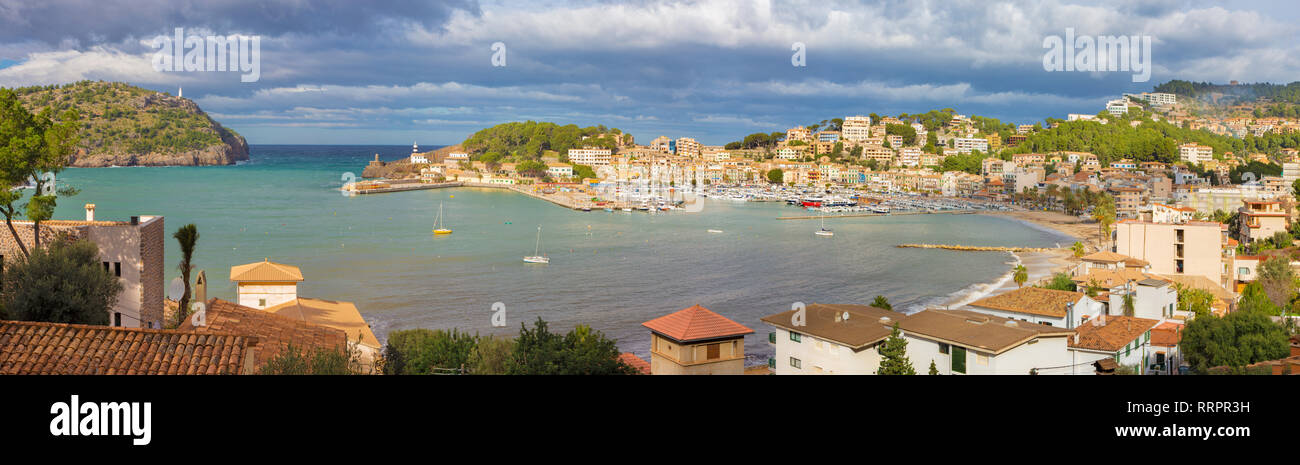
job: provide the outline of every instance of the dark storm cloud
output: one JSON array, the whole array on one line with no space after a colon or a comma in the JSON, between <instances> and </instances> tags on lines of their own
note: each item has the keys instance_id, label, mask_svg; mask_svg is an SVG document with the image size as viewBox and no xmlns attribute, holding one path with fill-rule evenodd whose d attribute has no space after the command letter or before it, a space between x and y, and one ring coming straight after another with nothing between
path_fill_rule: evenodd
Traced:
<instances>
[{"instance_id":1,"label":"dark storm cloud","mask_svg":"<svg viewBox=\"0 0 1300 465\"><path fill-rule=\"evenodd\" d=\"M475 0L436 1L414 0L371 1L367 0L222 0L200 1L152 0L0 0L0 41L18 41L35 40L57 45L72 40L83 45L164 34L174 27L205 27L216 31L271 35L294 33L308 35L331 34L348 35L373 33L394 23L410 21L431 28L439 28L456 9L478 14L479 8Z\"/></svg>"}]
</instances>

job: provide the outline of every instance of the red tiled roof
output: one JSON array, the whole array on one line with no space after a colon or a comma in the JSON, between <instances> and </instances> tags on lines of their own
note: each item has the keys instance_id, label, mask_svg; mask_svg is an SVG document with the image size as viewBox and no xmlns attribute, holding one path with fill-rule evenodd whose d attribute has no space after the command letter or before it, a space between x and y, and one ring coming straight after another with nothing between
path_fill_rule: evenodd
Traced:
<instances>
[{"instance_id":1,"label":"red tiled roof","mask_svg":"<svg viewBox=\"0 0 1300 465\"><path fill-rule=\"evenodd\" d=\"M751 334L753 330L698 305L642 323L642 326L646 327L657 333L681 342L685 342Z\"/></svg>"},{"instance_id":2,"label":"red tiled roof","mask_svg":"<svg viewBox=\"0 0 1300 465\"><path fill-rule=\"evenodd\" d=\"M643 359L630 352L626 352L619 355L618 359L638 370L642 374L651 375L651 364Z\"/></svg>"},{"instance_id":3,"label":"red tiled roof","mask_svg":"<svg viewBox=\"0 0 1300 465\"><path fill-rule=\"evenodd\" d=\"M315 349L340 350L346 346L348 339L344 331L240 305L219 299L214 298L208 300L205 315L205 326L194 326L192 317L185 320L178 329L203 333L225 333L255 336L259 338L258 349L255 354L255 365L259 367L292 344L296 349L309 351Z\"/></svg>"},{"instance_id":4,"label":"red tiled roof","mask_svg":"<svg viewBox=\"0 0 1300 465\"><path fill-rule=\"evenodd\" d=\"M1096 316L1086 321L1076 328L1077 342L1071 341L1068 346L1079 348L1111 352L1117 352L1149 330L1158 324L1159 320L1148 319L1124 316L1106 316L1100 320Z\"/></svg>"},{"instance_id":5,"label":"red tiled roof","mask_svg":"<svg viewBox=\"0 0 1300 465\"><path fill-rule=\"evenodd\" d=\"M1165 322L1158 325L1151 330L1151 345L1155 346L1170 347L1175 347L1181 342L1181 332L1184 325L1173 322Z\"/></svg>"},{"instance_id":6,"label":"red tiled roof","mask_svg":"<svg viewBox=\"0 0 1300 465\"><path fill-rule=\"evenodd\" d=\"M215 333L198 333L190 331L129 328L90 325L11 321L0 321L0 374L72 374L81 375L114 374L241 374L245 355L256 342L255 338L238 335Z\"/></svg>"}]
</instances>

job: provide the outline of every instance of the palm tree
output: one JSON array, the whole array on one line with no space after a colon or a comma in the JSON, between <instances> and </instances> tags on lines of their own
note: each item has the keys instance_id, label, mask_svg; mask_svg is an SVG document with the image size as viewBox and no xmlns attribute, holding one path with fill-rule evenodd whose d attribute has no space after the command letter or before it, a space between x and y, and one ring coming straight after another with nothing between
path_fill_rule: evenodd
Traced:
<instances>
[{"instance_id":1,"label":"palm tree","mask_svg":"<svg viewBox=\"0 0 1300 465\"><path fill-rule=\"evenodd\" d=\"M194 224L188 224L179 228L173 235L180 245L182 259L178 267L184 284L184 291L178 303L177 320L177 325L184 321L187 315L191 295L190 274L193 268L192 257L199 234Z\"/></svg>"},{"instance_id":2,"label":"palm tree","mask_svg":"<svg viewBox=\"0 0 1300 465\"><path fill-rule=\"evenodd\" d=\"M1022 287L1028 278L1027 268L1022 264L1015 266L1014 272L1013 279L1017 284L1018 287Z\"/></svg>"},{"instance_id":3,"label":"palm tree","mask_svg":"<svg viewBox=\"0 0 1300 465\"><path fill-rule=\"evenodd\" d=\"M1081 242L1077 241L1071 246L1071 249L1075 258L1081 258L1086 252L1085 246Z\"/></svg>"},{"instance_id":4,"label":"palm tree","mask_svg":"<svg viewBox=\"0 0 1300 465\"><path fill-rule=\"evenodd\" d=\"M892 310L892 306L887 299L887 298L882 295L877 295L873 301L871 306L881 309Z\"/></svg>"},{"instance_id":5,"label":"palm tree","mask_svg":"<svg viewBox=\"0 0 1300 465\"><path fill-rule=\"evenodd\" d=\"M1124 294L1122 298L1123 312L1124 316L1128 316L1130 317L1134 316L1135 310L1134 311L1135 306L1133 294L1131 290L1130 290Z\"/></svg>"}]
</instances>

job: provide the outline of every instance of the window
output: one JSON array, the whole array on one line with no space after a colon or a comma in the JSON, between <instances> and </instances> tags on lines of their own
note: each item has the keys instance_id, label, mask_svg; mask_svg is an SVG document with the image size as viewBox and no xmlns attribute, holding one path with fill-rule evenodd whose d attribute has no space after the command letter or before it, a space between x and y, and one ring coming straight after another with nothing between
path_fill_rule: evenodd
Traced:
<instances>
[{"instance_id":1,"label":"window","mask_svg":"<svg viewBox=\"0 0 1300 465\"><path fill-rule=\"evenodd\" d=\"M768 358L768 367L771 369L775 369L776 365L775 359L773 358Z\"/></svg>"},{"instance_id":2,"label":"window","mask_svg":"<svg viewBox=\"0 0 1300 465\"><path fill-rule=\"evenodd\" d=\"M951 372L966 374L966 351L963 347L952 347L951 368Z\"/></svg>"},{"instance_id":3,"label":"window","mask_svg":"<svg viewBox=\"0 0 1300 465\"><path fill-rule=\"evenodd\" d=\"M768 337L769 342L775 344L776 340L776 336L775 332L771 332L773 333L769 333L769 339Z\"/></svg>"},{"instance_id":4,"label":"window","mask_svg":"<svg viewBox=\"0 0 1300 465\"><path fill-rule=\"evenodd\" d=\"M259 299L259 307L265 307L266 305L266 299Z\"/></svg>"},{"instance_id":5,"label":"window","mask_svg":"<svg viewBox=\"0 0 1300 465\"><path fill-rule=\"evenodd\" d=\"M1124 356L1126 357L1130 355L1131 353L1132 346L1131 344L1125 347L1125 352Z\"/></svg>"},{"instance_id":6,"label":"window","mask_svg":"<svg viewBox=\"0 0 1300 465\"><path fill-rule=\"evenodd\" d=\"M790 366L796 368L796 369L801 368L801 361L798 359L790 356L789 360Z\"/></svg>"},{"instance_id":7,"label":"window","mask_svg":"<svg viewBox=\"0 0 1300 465\"><path fill-rule=\"evenodd\" d=\"M114 262L113 269L114 267L114 275L117 277L121 277L121 262Z\"/></svg>"},{"instance_id":8,"label":"window","mask_svg":"<svg viewBox=\"0 0 1300 465\"><path fill-rule=\"evenodd\" d=\"M945 355L949 354L950 346L947 344L943 343L939 343L939 353Z\"/></svg>"},{"instance_id":9,"label":"window","mask_svg":"<svg viewBox=\"0 0 1300 465\"><path fill-rule=\"evenodd\" d=\"M113 326L118 327L122 326L121 320L121 316L122 316L120 312L115 312L114 315L114 321Z\"/></svg>"},{"instance_id":10,"label":"window","mask_svg":"<svg viewBox=\"0 0 1300 465\"><path fill-rule=\"evenodd\" d=\"M1242 267L1238 269L1238 274L1243 276L1251 274L1249 268L1245 267Z\"/></svg>"},{"instance_id":11,"label":"window","mask_svg":"<svg viewBox=\"0 0 1300 465\"><path fill-rule=\"evenodd\" d=\"M110 272L110 262L104 261L106 262L102 262L104 269L106 273Z\"/></svg>"},{"instance_id":12,"label":"window","mask_svg":"<svg viewBox=\"0 0 1300 465\"><path fill-rule=\"evenodd\" d=\"M707 347L706 359L709 360L720 359L720 343L715 343L713 344L709 344Z\"/></svg>"},{"instance_id":13,"label":"window","mask_svg":"<svg viewBox=\"0 0 1300 465\"><path fill-rule=\"evenodd\" d=\"M789 335L790 340L796 342L801 342L801 334L799 333L794 332L790 332Z\"/></svg>"}]
</instances>

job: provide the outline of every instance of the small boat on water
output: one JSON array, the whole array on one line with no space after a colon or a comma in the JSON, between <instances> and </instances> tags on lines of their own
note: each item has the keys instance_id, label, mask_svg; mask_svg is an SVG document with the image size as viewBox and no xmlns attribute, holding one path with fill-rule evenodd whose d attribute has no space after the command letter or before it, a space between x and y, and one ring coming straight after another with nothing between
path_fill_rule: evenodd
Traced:
<instances>
[{"instance_id":1,"label":"small boat on water","mask_svg":"<svg viewBox=\"0 0 1300 465\"><path fill-rule=\"evenodd\" d=\"M523 261L527 263L542 264L549 264L549 257L539 254L540 246L540 239L541 225L538 229L537 241L535 245L535 252L533 256L524 256Z\"/></svg>"},{"instance_id":2,"label":"small boat on water","mask_svg":"<svg viewBox=\"0 0 1300 465\"><path fill-rule=\"evenodd\" d=\"M435 224L432 232L436 235L445 235L452 234L453 231L445 226L442 222L443 205L440 201L439 212L435 220Z\"/></svg>"},{"instance_id":3,"label":"small boat on water","mask_svg":"<svg viewBox=\"0 0 1300 465\"><path fill-rule=\"evenodd\" d=\"M719 233L723 233L723 230L713 229L708 229L707 232L710 233L715 233L715 234Z\"/></svg>"},{"instance_id":4,"label":"small boat on water","mask_svg":"<svg viewBox=\"0 0 1300 465\"><path fill-rule=\"evenodd\" d=\"M824 227L824 213L821 218L821 229L815 232L814 234L820 236L833 236L833 231Z\"/></svg>"},{"instance_id":5,"label":"small boat on water","mask_svg":"<svg viewBox=\"0 0 1300 465\"><path fill-rule=\"evenodd\" d=\"M614 212L614 209L612 208L607 207L603 209L606 212Z\"/></svg>"}]
</instances>

